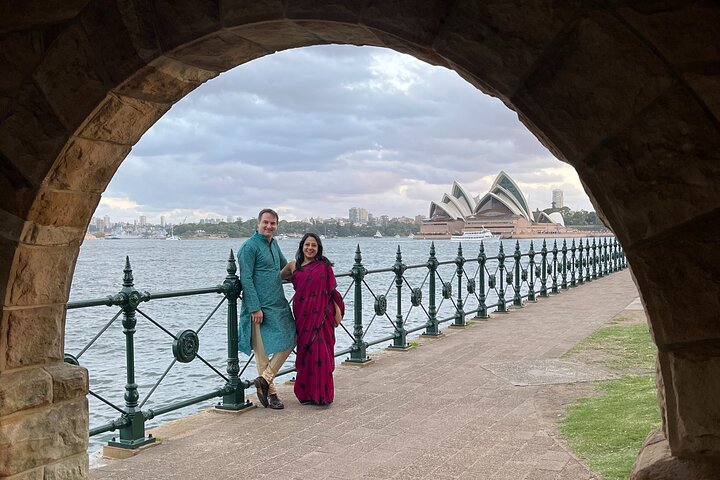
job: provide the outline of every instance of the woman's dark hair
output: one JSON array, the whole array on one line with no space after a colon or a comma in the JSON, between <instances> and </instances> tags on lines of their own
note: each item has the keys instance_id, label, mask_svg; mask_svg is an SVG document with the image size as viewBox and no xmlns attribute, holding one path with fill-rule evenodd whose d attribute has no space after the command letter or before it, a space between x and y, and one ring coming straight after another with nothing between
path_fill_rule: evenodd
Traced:
<instances>
[{"instance_id":1,"label":"woman's dark hair","mask_svg":"<svg viewBox=\"0 0 720 480\"><path fill-rule=\"evenodd\" d=\"M318 251L315 258L319 261L323 261L332 266L332 264L323 254L323 246L319 236L312 232L305 233L301 239L295 256L296 262L295 269L302 269L302 264L305 259L303 251L303 247L306 240L311 237L315 240L318 246Z\"/></svg>"}]
</instances>

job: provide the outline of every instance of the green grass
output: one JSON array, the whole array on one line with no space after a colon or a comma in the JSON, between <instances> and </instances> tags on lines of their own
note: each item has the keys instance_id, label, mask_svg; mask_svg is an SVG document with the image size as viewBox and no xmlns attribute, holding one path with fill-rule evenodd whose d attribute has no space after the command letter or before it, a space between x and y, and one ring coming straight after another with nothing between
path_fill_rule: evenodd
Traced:
<instances>
[{"instance_id":1,"label":"green grass","mask_svg":"<svg viewBox=\"0 0 720 480\"><path fill-rule=\"evenodd\" d=\"M617 379L595 383L602 395L581 399L571 405L560 429L571 450L593 470L599 473L604 480L625 480L629 478L632 466L648 433L660 425L659 410L656 394L654 374L636 375L632 372L653 370L655 362L655 347L650 339L647 326L643 324L624 325L615 323L592 334L570 351L566 357L575 358L592 357L595 363L600 363L622 376Z\"/></svg>"},{"instance_id":2,"label":"green grass","mask_svg":"<svg viewBox=\"0 0 720 480\"><path fill-rule=\"evenodd\" d=\"M571 350L564 357L582 356L582 352L588 352L598 359L595 363L600 363L616 373L636 373L640 371L653 371L655 367L656 346L651 341L647 325L643 324L613 325L602 328L587 337Z\"/></svg>"}]
</instances>

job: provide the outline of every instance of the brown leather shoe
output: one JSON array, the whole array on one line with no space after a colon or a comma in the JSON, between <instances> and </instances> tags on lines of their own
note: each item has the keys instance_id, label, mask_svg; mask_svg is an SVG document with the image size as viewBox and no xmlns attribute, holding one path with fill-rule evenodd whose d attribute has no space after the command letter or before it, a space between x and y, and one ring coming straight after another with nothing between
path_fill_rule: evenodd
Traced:
<instances>
[{"instance_id":1,"label":"brown leather shoe","mask_svg":"<svg viewBox=\"0 0 720 480\"><path fill-rule=\"evenodd\" d=\"M264 407L269 407L268 398L269 385L266 379L261 376L254 379L254 385L256 389L257 396L260 402Z\"/></svg>"},{"instance_id":2,"label":"brown leather shoe","mask_svg":"<svg viewBox=\"0 0 720 480\"><path fill-rule=\"evenodd\" d=\"M272 409L284 409L284 405L283 403L276 394L272 394L268 396L268 407Z\"/></svg>"}]
</instances>

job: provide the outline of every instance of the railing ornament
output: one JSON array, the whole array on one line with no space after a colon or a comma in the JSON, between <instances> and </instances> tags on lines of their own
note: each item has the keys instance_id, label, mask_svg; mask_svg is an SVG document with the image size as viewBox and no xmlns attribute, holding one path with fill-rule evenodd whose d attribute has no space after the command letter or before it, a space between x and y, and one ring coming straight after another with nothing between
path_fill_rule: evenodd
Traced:
<instances>
[{"instance_id":1,"label":"railing ornament","mask_svg":"<svg viewBox=\"0 0 720 480\"><path fill-rule=\"evenodd\" d=\"M422 290L419 288L413 288L411 294L411 302L413 306L420 306L422 302Z\"/></svg>"},{"instance_id":2,"label":"railing ornament","mask_svg":"<svg viewBox=\"0 0 720 480\"><path fill-rule=\"evenodd\" d=\"M178 333L172 344L172 351L175 358L182 363L190 363L196 356L199 349L199 337L195 331L188 329Z\"/></svg>"},{"instance_id":3,"label":"railing ornament","mask_svg":"<svg viewBox=\"0 0 720 480\"><path fill-rule=\"evenodd\" d=\"M450 299L452 296L452 285L449 283L447 283L443 285L442 290L442 295L444 299Z\"/></svg>"},{"instance_id":4,"label":"railing ornament","mask_svg":"<svg viewBox=\"0 0 720 480\"><path fill-rule=\"evenodd\" d=\"M475 292L476 288L476 283L475 279L468 279L467 282L466 288L468 293L472 294Z\"/></svg>"},{"instance_id":5,"label":"railing ornament","mask_svg":"<svg viewBox=\"0 0 720 480\"><path fill-rule=\"evenodd\" d=\"M381 294L375 299L374 308L375 314L378 316L384 316L387 311L387 299L385 295Z\"/></svg>"}]
</instances>

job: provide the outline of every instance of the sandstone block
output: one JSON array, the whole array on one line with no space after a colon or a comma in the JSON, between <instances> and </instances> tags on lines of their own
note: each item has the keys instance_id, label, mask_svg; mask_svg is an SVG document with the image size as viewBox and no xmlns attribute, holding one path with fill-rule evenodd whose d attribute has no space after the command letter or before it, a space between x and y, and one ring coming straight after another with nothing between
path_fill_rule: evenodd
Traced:
<instances>
[{"instance_id":1,"label":"sandstone block","mask_svg":"<svg viewBox=\"0 0 720 480\"><path fill-rule=\"evenodd\" d=\"M0 72L4 72L0 79L0 92L5 92L11 95L18 90L26 79L32 72L41 60L42 56L42 37L36 32L29 32L17 32L0 37Z\"/></svg>"},{"instance_id":2,"label":"sandstone block","mask_svg":"<svg viewBox=\"0 0 720 480\"><path fill-rule=\"evenodd\" d=\"M210 34L199 40L176 49L167 55L183 62L209 71L222 72L249 61L271 53L261 46L247 40L228 30L221 31Z\"/></svg>"},{"instance_id":3,"label":"sandstone block","mask_svg":"<svg viewBox=\"0 0 720 480\"><path fill-rule=\"evenodd\" d=\"M122 97L131 97L139 100L163 104L174 104L200 85L204 81L215 76L215 72L207 72L181 63L166 57L156 60L156 64L162 61L175 63L181 65L185 69L193 68L204 73L201 81L186 80L183 75L175 75L164 72L161 68L149 65L139 70L113 91Z\"/></svg>"},{"instance_id":4,"label":"sandstone block","mask_svg":"<svg viewBox=\"0 0 720 480\"><path fill-rule=\"evenodd\" d=\"M6 368L15 368L47 363L49 361L62 361L64 331L63 327L64 307L59 305L53 306L15 310L7 310L2 313L2 327L7 338L7 349L4 357Z\"/></svg>"},{"instance_id":5,"label":"sandstone block","mask_svg":"<svg viewBox=\"0 0 720 480\"><path fill-rule=\"evenodd\" d=\"M235 34L247 40L264 48L268 53L273 51L325 43L327 42L317 34L313 28L315 24L306 25L302 22L295 23L290 21L277 22L234 27L230 29ZM282 29L283 33L283 37L278 37L277 32L278 28ZM327 29L329 24L322 24ZM358 27L345 27L349 29Z\"/></svg>"},{"instance_id":6,"label":"sandstone block","mask_svg":"<svg viewBox=\"0 0 720 480\"><path fill-rule=\"evenodd\" d=\"M18 371L13 371L0 373L0 417L5 416L20 411L48 404L52 401L52 377L45 371L41 368L35 368Z\"/></svg>"},{"instance_id":7,"label":"sandstone block","mask_svg":"<svg viewBox=\"0 0 720 480\"><path fill-rule=\"evenodd\" d=\"M720 232L720 213L712 216L700 218L693 224L686 224L684 230L676 230L651 242L626 250L627 255L640 288L648 315L651 320L654 340L662 348L668 345L698 342L717 339L717 328L720 309L720 285L716 280L716 269L720 262L720 252L717 247L717 236ZM678 294L683 291L693 291L692 295Z\"/></svg>"},{"instance_id":8,"label":"sandstone block","mask_svg":"<svg viewBox=\"0 0 720 480\"><path fill-rule=\"evenodd\" d=\"M119 166L130 150L130 146L109 142L92 140L83 138L73 137L64 148L48 177L48 183L51 187L63 190L69 190L85 192L102 193Z\"/></svg>"},{"instance_id":9,"label":"sandstone block","mask_svg":"<svg viewBox=\"0 0 720 480\"><path fill-rule=\"evenodd\" d=\"M434 50L445 58L477 76L490 87L486 92L505 98L517 89L523 78L543 52L575 14L580 2L576 0L560 4L550 1L534 2L522 5L525 14L520 19L516 14L518 4L511 2L478 2L471 0L465 0L454 3L433 46Z\"/></svg>"},{"instance_id":10,"label":"sandstone block","mask_svg":"<svg viewBox=\"0 0 720 480\"><path fill-rule=\"evenodd\" d=\"M73 243L66 246L28 246L22 245L18 247L13 265L10 269L8 284L7 305L14 306L48 305L67 302L73 267L78 253L78 243Z\"/></svg>"},{"instance_id":11,"label":"sandstone block","mask_svg":"<svg viewBox=\"0 0 720 480\"><path fill-rule=\"evenodd\" d=\"M41 467L30 470L14 475L7 477L3 477L3 480L43 480L44 476L44 468Z\"/></svg>"},{"instance_id":12,"label":"sandstone block","mask_svg":"<svg viewBox=\"0 0 720 480\"><path fill-rule=\"evenodd\" d=\"M322 0L318 1L310 0L295 0L287 5L285 15L290 19L313 19L323 18L324 20L341 22L346 23L359 23L363 11L363 3L350 0Z\"/></svg>"},{"instance_id":13,"label":"sandstone block","mask_svg":"<svg viewBox=\"0 0 720 480\"><path fill-rule=\"evenodd\" d=\"M351 25L344 23L337 23L314 21L300 20L296 20L297 25L303 28L306 35L316 38L315 44L332 43L359 45L372 45L379 46L383 44L378 37L372 30L360 25ZM271 32L266 28L266 39L263 39L262 44L270 49L273 44L277 43L278 38L272 38ZM256 27L263 27L259 25ZM303 43L306 45L310 43Z\"/></svg>"},{"instance_id":14,"label":"sandstone block","mask_svg":"<svg viewBox=\"0 0 720 480\"><path fill-rule=\"evenodd\" d=\"M650 433L633 467L631 474L631 480L675 480L682 479L705 480L715 480L720 478L720 462L710 459L682 459L672 456L668 443L660 431Z\"/></svg>"},{"instance_id":15,"label":"sandstone block","mask_svg":"<svg viewBox=\"0 0 720 480\"><path fill-rule=\"evenodd\" d=\"M238 25L284 19L284 3L280 0L221 0L221 6L223 14L222 20L225 27L229 27Z\"/></svg>"},{"instance_id":16,"label":"sandstone block","mask_svg":"<svg viewBox=\"0 0 720 480\"><path fill-rule=\"evenodd\" d=\"M57 118L52 108L44 99L41 91L31 84L26 84L15 99L8 115L0 120L0 160L9 163L9 178L11 186L23 189L31 189L39 185L46 176L67 138L67 131ZM21 203L11 198L10 191L0 193L3 203L3 208L22 217ZM20 198L28 198L24 195Z\"/></svg>"},{"instance_id":17,"label":"sandstone block","mask_svg":"<svg viewBox=\"0 0 720 480\"><path fill-rule=\"evenodd\" d=\"M720 384L716 382L708 382L708 378L720 378L720 344L712 346L695 346L668 352L660 352L661 364L665 367L663 372L666 389L665 395L668 406L676 414L668 420L668 439L674 455L689 458L703 456L713 452L720 452L720 406L716 400L720 394Z\"/></svg>"},{"instance_id":18,"label":"sandstone block","mask_svg":"<svg viewBox=\"0 0 720 480\"><path fill-rule=\"evenodd\" d=\"M89 463L87 453L83 453L62 460L46 466L43 480L69 480L84 479L89 477Z\"/></svg>"},{"instance_id":19,"label":"sandstone block","mask_svg":"<svg viewBox=\"0 0 720 480\"><path fill-rule=\"evenodd\" d=\"M219 0L186 1L180 2L173 0L159 0L154 3L154 23L161 46L165 51L172 50L182 45L196 40L210 33L217 31L221 28Z\"/></svg>"},{"instance_id":20,"label":"sandstone block","mask_svg":"<svg viewBox=\"0 0 720 480\"><path fill-rule=\"evenodd\" d=\"M674 83L675 79L661 59L613 16L597 11L577 21L564 34L562 42L554 42L555 47L535 63L536 70L532 72L511 100L522 114L521 120L528 119L534 134L539 128L550 142L551 150L562 152L561 159L583 159L604 140L616 133L621 126L629 122Z\"/></svg>"},{"instance_id":21,"label":"sandstone block","mask_svg":"<svg viewBox=\"0 0 720 480\"><path fill-rule=\"evenodd\" d=\"M80 397L84 397L88 394L89 384L88 373L86 368L73 365L63 362L59 362L53 365L44 368L52 376L53 392L53 403L55 403Z\"/></svg>"},{"instance_id":22,"label":"sandstone block","mask_svg":"<svg viewBox=\"0 0 720 480\"><path fill-rule=\"evenodd\" d=\"M102 101L113 85L103 66L105 54L96 50L97 39L90 39L80 23L75 22L63 30L54 41L47 52L41 65L35 71L33 78L65 126L71 132L76 130L86 118Z\"/></svg>"},{"instance_id":23,"label":"sandstone block","mask_svg":"<svg viewBox=\"0 0 720 480\"><path fill-rule=\"evenodd\" d=\"M427 47L431 46L435 40L441 28L441 19L448 15L448 2L437 0L423 2L411 1L401 1L390 3L369 3L362 15L361 23L369 27L380 31L386 34L393 35L418 46Z\"/></svg>"},{"instance_id":24,"label":"sandstone block","mask_svg":"<svg viewBox=\"0 0 720 480\"><path fill-rule=\"evenodd\" d=\"M86 228L93 213L99 202L101 194L96 193L60 191L47 188L41 190L38 194L31 210L28 215L28 220L40 225L60 227L73 227L81 229Z\"/></svg>"},{"instance_id":25,"label":"sandstone block","mask_svg":"<svg viewBox=\"0 0 720 480\"><path fill-rule=\"evenodd\" d=\"M160 104L114 94L110 94L83 127L78 136L88 139L117 143L124 145L134 145L147 130L170 108L170 104ZM109 183L110 177L102 179L105 184Z\"/></svg>"},{"instance_id":26,"label":"sandstone block","mask_svg":"<svg viewBox=\"0 0 720 480\"><path fill-rule=\"evenodd\" d=\"M705 114L703 108L685 88L680 86L667 92L645 111L623 132L608 140L582 163L575 164L578 174L590 189L623 244L630 248L630 241L636 242L659 235L663 232L691 222L699 216L716 210L720 205L720 182L706 182L711 178L720 178L720 132ZM699 219L697 220L710 226L715 225ZM680 245L674 245L673 249L680 250Z\"/></svg>"},{"instance_id":27,"label":"sandstone block","mask_svg":"<svg viewBox=\"0 0 720 480\"><path fill-rule=\"evenodd\" d=\"M86 453L88 439L88 410L86 398L80 398L74 401L51 405L42 409L36 409L25 415L19 415L4 419L0 427L0 451L7 455L0 455L0 476L8 476L16 474L69 457Z\"/></svg>"}]
</instances>

